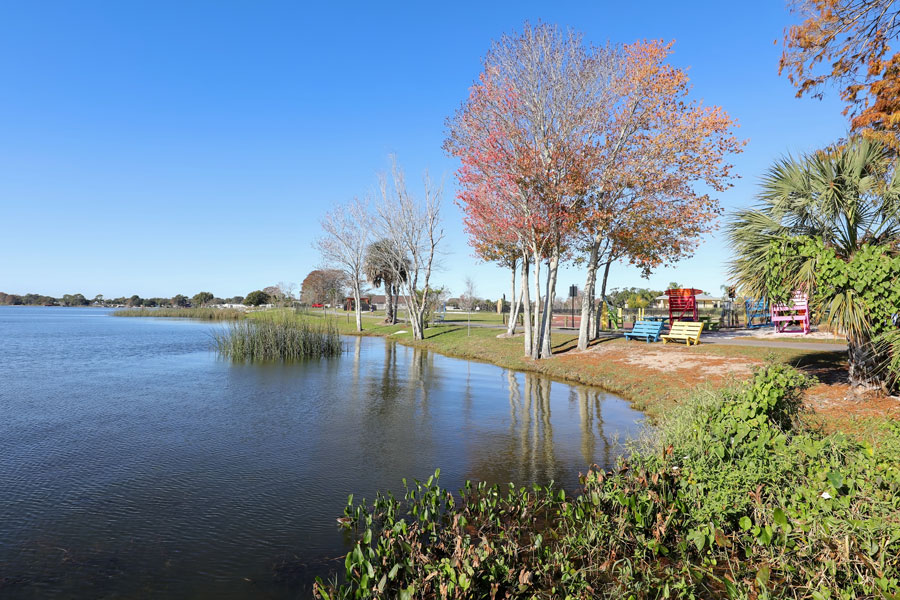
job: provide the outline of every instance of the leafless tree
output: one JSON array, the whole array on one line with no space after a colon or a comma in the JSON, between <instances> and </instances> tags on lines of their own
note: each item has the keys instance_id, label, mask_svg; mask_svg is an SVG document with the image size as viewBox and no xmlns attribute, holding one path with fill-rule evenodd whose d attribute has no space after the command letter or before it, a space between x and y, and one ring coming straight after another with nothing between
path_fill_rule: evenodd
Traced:
<instances>
[{"instance_id":1,"label":"leafless tree","mask_svg":"<svg viewBox=\"0 0 900 600\"><path fill-rule=\"evenodd\" d=\"M376 219L380 237L390 241L386 245L399 255L386 258L383 262L398 269L406 265L406 278L399 272L395 273L394 282L400 282L414 338L418 340L424 339L425 317L433 291L430 286L431 277L436 264L439 245L444 236L440 215L440 207L442 196L442 185L435 186L426 172L424 179L424 198L420 200L414 197L407 188L404 174L396 159L392 155L390 179L385 173L379 178L381 201L376 210Z\"/></svg>"},{"instance_id":2,"label":"leafless tree","mask_svg":"<svg viewBox=\"0 0 900 600\"><path fill-rule=\"evenodd\" d=\"M323 259L343 271L349 282L353 296L357 331L362 331L361 298L365 277L364 267L366 250L370 242L370 219L365 201L355 199L349 202L337 205L321 219L321 226L325 234L317 240L316 244Z\"/></svg>"},{"instance_id":3,"label":"leafless tree","mask_svg":"<svg viewBox=\"0 0 900 600\"><path fill-rule=\"evenodd\" d=\"M276 285L280 298L285 306L291 306L296 298L295 297L295 293L297 289L297 284L293 282L287 282L281 281Z\"/></svg>"}]
</instances>

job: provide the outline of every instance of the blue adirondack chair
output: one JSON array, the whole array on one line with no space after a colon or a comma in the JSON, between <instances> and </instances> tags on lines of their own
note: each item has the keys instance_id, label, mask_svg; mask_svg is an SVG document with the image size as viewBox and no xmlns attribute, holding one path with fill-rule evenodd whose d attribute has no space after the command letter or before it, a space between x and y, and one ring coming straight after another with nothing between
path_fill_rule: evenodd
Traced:
<instances>
[{"instance_id":1,"label":"blue adirondack chair","mask_svg":"<svg viewBox=\"0 0 900 600\"><path fill-rule=\"evenodd\" d=\"M661 321L641 320L636 322L632 330L624 334L626 339L641 338L645 339L647 343L660 341L660 337L664 323Z\"/></svg>"},{"instance_id":2,"label":"blue adirondack chair","mask_svg":"<svg viewBox=\"0 0 900 600\"><path fill-rule=\"evenodd\" d=\"M759 328L772 324L769 302L765 300L747 299L745 302L745 309L747 324L747 328Z\"/></svg>"}]
</instances>

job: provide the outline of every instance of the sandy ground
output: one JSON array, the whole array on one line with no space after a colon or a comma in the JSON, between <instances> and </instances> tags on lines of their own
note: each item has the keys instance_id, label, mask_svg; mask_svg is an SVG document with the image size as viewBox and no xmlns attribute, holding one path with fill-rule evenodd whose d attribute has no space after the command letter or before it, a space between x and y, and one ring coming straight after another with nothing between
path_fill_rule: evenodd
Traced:
<instances>
[{"instance_id":1,"label":"sandy ground","mask_svg":"<svg viewBox=\"0 0 900 600\"><path fill-rule=\"evenodd\" d=\"M776 333L773 327L767 327L751 330L744 329L740 330L730 330L723 332L712 332L703 334L725 339L738 339L743 338L763 340L783 340L788 339L800 341L807 340L817 340L843 342L844 338L828 332L814 330L807 334L800 332Z\"/></svg>"},{"instance_id":2,"label":"sandy ground","mask_svg":"<svg viewBox=\"0 0 900 600\"><path fill-rule=\"evenodd\" d=\"M588 360L592 358L619 364L624 369L639 369L647 371L648 377L656 373L667 378L677 378L679 386L692 386L704 383L718 383L728 380L739 380L747 378L762 361L736 356L729 357L690 352L684 347L669 345L635 343L631 344L599 344L584 352L578 354ZM806 369L808 373L818 378L821 383L809 390L806 395L805 404L827 424L828 429L853 429L861 419L876 418L900 419L900 398L890 397L874 392L860 392L848 385L846 368L830 367Z\"/></svg>"},{"instance_id":3,"label":"sandy ground","mask_svg":"<svg viewBox=\"0 0 900 600\"><path fill-rule=\"evenodd\" d=\"M727 357L701 354L687 351L687 348L671 344L666 345L656 344L650 345L637 342L624 345L599 344L584 353L620 363L624 366L636 367L642 369L677 375L683 379L698 383L714 378L719 379L734 377L742 378L750 375L753 368L762 362L742 357Z\"/></svg>"},{"instance_id":4,"label":"sandy ground","mask_svg":"<svg viewBox=\"0 0 900 600\"><path fill-rule=\"evenodd\" d=\"M834 383L830 384L819 384L808 391L805 400L806 406L814 411L828 430L836 430L851 431L859 427L861 420L875 419L879 421L885 419L900 420L900 398L887 396L874 392L859 391L844 383Z\"/></svg>"}]
</instances>

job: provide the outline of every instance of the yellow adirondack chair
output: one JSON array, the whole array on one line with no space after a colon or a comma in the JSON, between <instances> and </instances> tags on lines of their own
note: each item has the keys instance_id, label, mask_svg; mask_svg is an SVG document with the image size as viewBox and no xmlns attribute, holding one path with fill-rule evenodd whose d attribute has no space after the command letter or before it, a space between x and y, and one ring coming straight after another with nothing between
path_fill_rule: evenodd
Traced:
<instances>
[{"instance_id":1,"label":"yellow adirondack chair","mask_svg":"<svg viewBox=\"0 0 900 600\"><path fill-rule=\"evenodd\" d=\"M704 322L682 321L674 321L669 333L661 336L664 344L670 341L684 341L689 347L692 343L698 345L700 342L700 335L704 325Z\"/></svg>"}]
</instances>

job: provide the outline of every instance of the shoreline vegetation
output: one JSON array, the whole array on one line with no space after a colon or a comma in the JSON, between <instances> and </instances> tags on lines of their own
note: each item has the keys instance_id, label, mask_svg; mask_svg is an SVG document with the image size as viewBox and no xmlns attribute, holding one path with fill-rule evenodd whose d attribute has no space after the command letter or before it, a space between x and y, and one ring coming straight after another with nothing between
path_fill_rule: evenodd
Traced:
<instances>
[{"instance_id":1,"label":"shoreline vegetation","mask_svg":"<svg viewBox=\"0 0 900 600\"><path fill-rule=\"evenodd\" d=\"M373 504L349 502L341 522L358 540L345 559L344 582L316 580L315 596L324 599L365 598L816 598L894 598L900 583L900 467L895 459L900 453L900 425L883 422L878 446L810 428L801 419L803 391L814 382L787 364L770 364L760 368L743 385L692 394L692 400L666 416L658 428L611 471L591 469L581 479L582 489L572 497L559 488L467 485L458 495L439 486L437 476L407 486L403 498L379 494Z\"/></svg>"},{"instance_id":2,"label":"shoreline vegetation","mask_svg":"<svg viewBox=\"0 0 900 600\"><path fill-rule=\"evenodd\" d=\"M236 361L290 361L308 358L320 358L338 356L343 352L343 346L338 330L333 323L317 324L291 318L290 315L278 314L267 318L259 319L233 321L224 331L218 331L213 334L216 349L220 356Z\"/></svg>"},{"instance_id":3,"label":"shoreline vegetation","mask_svg":"<svg viewBox=\"0 0 900 600\"><path fill-rule=\"evenodd\" d=\"M218 321L230 321L242 319L246 316L247 311L241 309L227 308L138 308L134 309L120 309L113 312L112 316L123 317L151 317L184 318Z\"/></svg>"}]
</instances>

